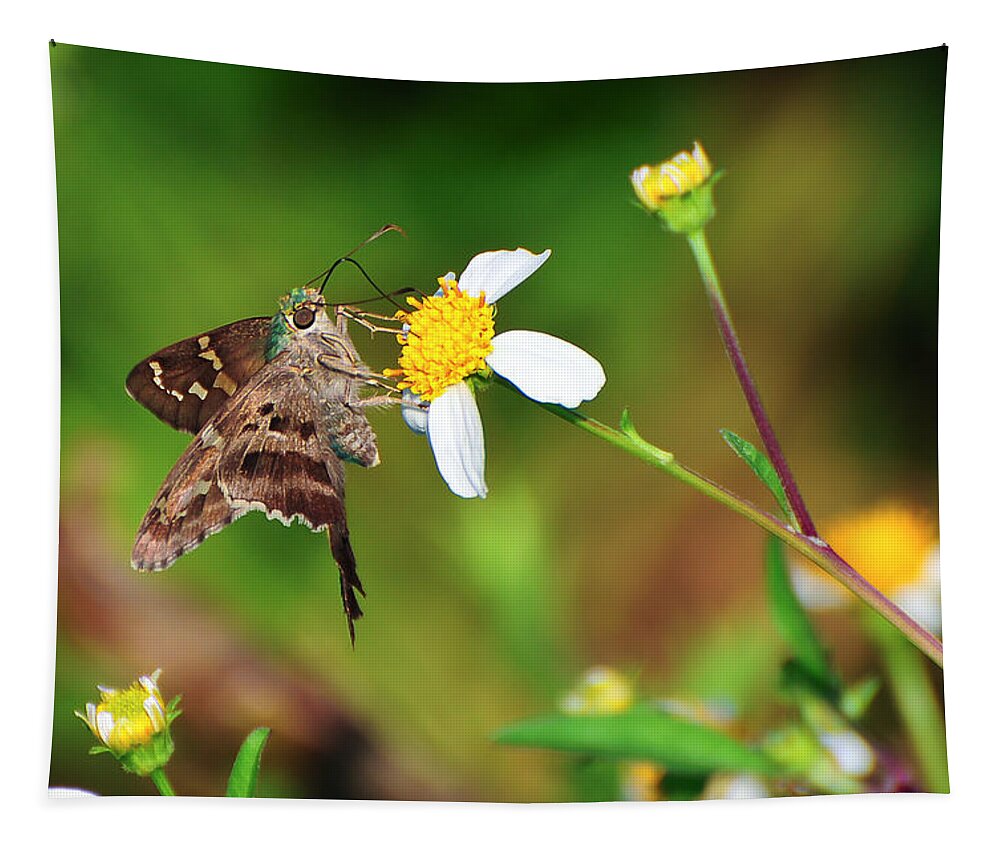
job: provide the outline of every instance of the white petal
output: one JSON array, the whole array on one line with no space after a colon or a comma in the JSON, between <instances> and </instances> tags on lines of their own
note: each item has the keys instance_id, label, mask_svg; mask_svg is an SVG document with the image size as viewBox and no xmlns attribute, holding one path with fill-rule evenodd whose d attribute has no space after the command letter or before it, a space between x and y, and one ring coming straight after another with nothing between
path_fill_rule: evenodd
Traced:
<instances>
[{"instance_id":1,"label":"white petal","mask_svg":"<svg viewBox=\"0 0 1000 851\"><path fill-rule=\"evenodd\" d=\"M811 565L793 562L791 566L790 575L791 582L797 596L805 608L811 611L823 611L843 608L851 602L852 595L835 580Z\"/></svg>"},{"instance_id":2,"label":"white petal","mask_svg":"<svg viewBox=\"0 0 1000 851\"><path fill-rule=\"evenodd\" d=\"M940 561L939 547L935 547L926 559L920 576L918 580L896 591L892 596L893 601L923 627L935 634L941 634Z\"/></svg>"},{"instance_id":3,"label":"white petal","mask_svg":"<svg viewBox=\"0 0 1000 851\"><path fill-rule=\"evenodd\" d=\"M770 797L765 783L753 774L733 774L717 773L710 778L702 794L702 799L713 800L740 800L764 798Z\"/></svg>"},{"instance_id":4,"label":"white petal","mask_svg":"<svg viewBox=\"0 0 1000 851\"><path fill-rule=\"evenodd\" d=\"M821 743L835 760L842 771L853 777L866 777L874 767L875 758L872 749L862 737L852 730L842 730L834 732L823 733L818 736Z\"/></svg>"},{"instance_id":5,"label":"white petal","mask_svg":"<svg viewBox=\"0 0 1000 851\"><path fill-rule=\"evenodd\" d=\"M500 375L515 384L522 393L539 402L554 403L573 409L583 401L593 399L604 385L606 378L600 362L583 350L563 340L543 333L521 330L504 332L493 339L494 350L486 359L489 366Z\"/></svg>"},{"instance_id":6,"label":"white petal","mask_svg":"<svg viewBox=\"0 0 1000 851\"><path fill-rule=\"evenodd\" d=\"M99 797L97 793L84 789L64 787L49 787L48 792L49 799L71 799L91 797Z\"/></svg>"},{"instance_id":7,"label":"white petal","mask_svg":"<svg viewBox=\"0 0 1000 851\"><path fill-rule=\"evenodd\" d=\"M465 498L479 497L485 498L487 491L484 477L485 457L484 439L481 421L473 393L463 381L450 387L430 403L427 424L428 436L438 469L445 482L454 493Z\"/></svg>"},{"instance_id":8,"label":"white petal","mask_svg":"<svg viewBox=\"0 0 1000 851\"><path fill-rule=\"evenodd\" d=\"M418 434L423 435L427 434L427 426L428 414L426 406L420 405L420 397L409 390L404 390L402 396L401 412L405 423L411 430Z\"/></svg>"},{"instance_id":9,"label":"white petal","mask_svg":"<svg viewBox=\"0 0 1000 851\"><path fill-rule=\"evenodd\" d=\"M154 732L158 732L166 727L166 720L161 703L156 697L151 695L143 701L143 707L152 724Z\"/></svg>"},{"instance_id":10,"label":"white petal","mask_svg":"<svg viewBox=\"0 0 1000 851\"><path fill-rule=\"evenodd\" d=\"M494 303L522 282L541 266L551 254L551 250L547 250L537 256L523 247L513 251L503 250L484 252L474 257L459 278L458 285L463 292L475 296L484 295L487 303Z\"/></svg>"},{"instance_id":11,"label":"white petal","mask_svg":"<svg viewBox=\"0 0 1000 851\"><path fill-rule=\"evenodd\" d=\"M105 711L99 711L96 716L96 726L100 737L106 746L107 745L115 725L115 721L111 712Z\"/></svg>"}]
</instances>

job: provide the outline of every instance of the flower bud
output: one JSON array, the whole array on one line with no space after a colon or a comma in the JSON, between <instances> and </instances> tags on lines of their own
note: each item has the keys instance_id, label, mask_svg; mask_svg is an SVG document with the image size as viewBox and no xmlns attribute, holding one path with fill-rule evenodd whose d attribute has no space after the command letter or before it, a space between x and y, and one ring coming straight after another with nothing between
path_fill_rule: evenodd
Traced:
<instances>
[{"instance_id":1,"label":"flower bud","mask_svg":"<svg viewBox=\"0 0 1000 851\"><path fill-rule=\"evenodd\" d=\"M140 677L138 681L122 690L98 685L101 696L100 703L87 703L85 713L75 711L102 744L91 749L91 753L110 752L127 771L144 776L165 765L171 757L174 747L168 727L180 713L177 709L178 697L165 706L157 684L160 670L150 675Z\"/></svg>"}]
</instances>

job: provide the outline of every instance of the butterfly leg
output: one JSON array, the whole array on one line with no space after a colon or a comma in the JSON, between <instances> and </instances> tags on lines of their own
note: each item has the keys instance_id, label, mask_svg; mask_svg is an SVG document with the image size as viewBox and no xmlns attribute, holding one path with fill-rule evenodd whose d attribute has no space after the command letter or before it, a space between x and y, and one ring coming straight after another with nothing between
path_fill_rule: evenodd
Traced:
<instances>
[{"instance_id":1,"label":"butterfly leg","mask_svg":"<svg viewBox=\"0 0 1000 851\"><path fill-rule=\"evenodd\" d=\"M402 404L402 399L398 396L394 396L387 394L382 395L375 395L362 398L353 403L353 407L364 406L382 407L397 404Z\"/></svg>"},{"instance_id":2,"label":"butterfly leg","mask_svg":"<svg viewBox=\"0 0 1000 851\"><path fill-rule=\"evenodd\" d=\"M401 329L397 327L387 327L375 324L372 320L377 320L385 322L394 322L398 324L400 320L384 315L360 311L356 311L339 308L338 313L338 327L341 320L345 323L348 318L370 331L373 335L380 332L398 335Z\"/></svg>"}]
</instances>

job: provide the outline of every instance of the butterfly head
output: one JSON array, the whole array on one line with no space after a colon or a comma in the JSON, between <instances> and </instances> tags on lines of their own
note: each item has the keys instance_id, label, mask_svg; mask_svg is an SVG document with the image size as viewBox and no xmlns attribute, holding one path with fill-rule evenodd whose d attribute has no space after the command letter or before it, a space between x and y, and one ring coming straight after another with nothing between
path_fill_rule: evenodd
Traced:
<instances>
[{"instance_id":1,"label":"butterfly head","mask_svg":"<svg viewBox=\"0 0 1000 851\"><path fill-rule=\"evenodd\" d=\"M279 310L272 319L266 354L267 360L271 360L295 341L302 340L320 333L332 333L334 326L326 311L326 304L323 296L318 290L306 287L294 289L279 300Z\"/></svg>"}]
</instances>

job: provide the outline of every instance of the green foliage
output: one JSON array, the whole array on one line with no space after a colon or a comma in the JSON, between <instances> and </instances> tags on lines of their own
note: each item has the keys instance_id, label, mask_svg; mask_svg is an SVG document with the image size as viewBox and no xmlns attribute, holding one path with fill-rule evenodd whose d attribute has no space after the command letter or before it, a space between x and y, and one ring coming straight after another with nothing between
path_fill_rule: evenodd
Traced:
<instances>
[{"instance_id":1,"label":"green foliage","mask_svg":"<svg viewBox=\"0 0 1000 851\"><path fill-rule=\"evenodd\" d=\"M246 737L234 762L227 786L226 797L255 797L258 776L260 769L263 750L271 733L270 728L261 727L255 729Z\"/></svg>"},{"instance_id":2,"label":"green foliage","mask_svg":"<svg viewBox=\"0 0 1000 851\"><path fill-rule=\"evenodd\" d=\"M830 666L827 653L819 639L813 626L792 587L789 577L784 545L778 538L768 534L766 548L766 576L767 594L772 618L779 632L788 645L796 661L821 689L835 695L840 689L839 679Z\"/></svg>"},{"instance_id":3,"label":"green foliage","mask_svg":"<svg viewBox=\"0 0 1000 851\"><path fill-rule=\"evenodd\" d=\"M496 733L495 740L502 744L577 752L597 757L650 761L681 774L697 775L721 771L742 771L766 774L773 774L778 768L769 757L716 730L674 716L648 705L639 705L623 713L591 716L550 715L525 720Z\"/></svg>"},{"instance_id":4,"label":"green foliage","mask_svg":"<svg viewBox=\"0 0 1000 851\"><path fill-rule=\"evenodd\" d=\"M882 685L881 680L875 676L871 676L844 689L841 695L839 705L840 710L848 720L857 721L866 714Z\"/></svg>"},{"instance_id":5,"label":"green foliage","mask_svg":"<svg viewBox=\"0 0 1000 851\"><path fill-rule=\"evenodd\" d=\"M720 433L725 441L750 468L761 482L765 485L775 498L783 514L791 522L795 521L785 492L777 473L767 456L758 450L754 445L727 429L721 429Z\"/></svg>"}]
</instances>

